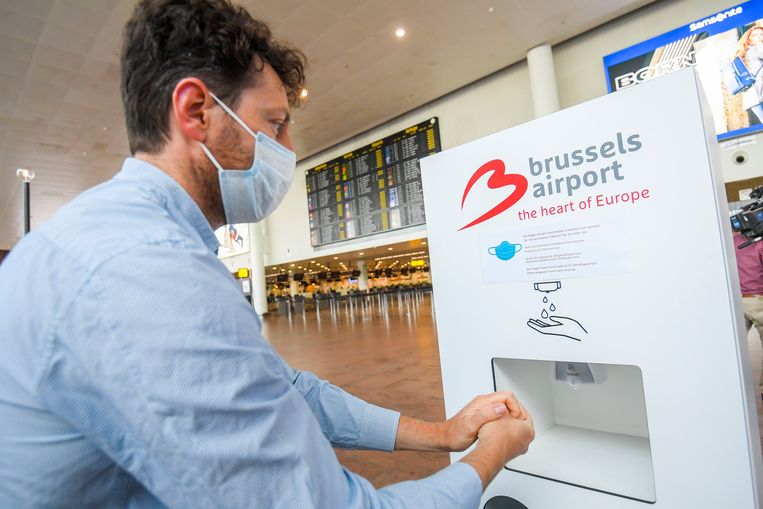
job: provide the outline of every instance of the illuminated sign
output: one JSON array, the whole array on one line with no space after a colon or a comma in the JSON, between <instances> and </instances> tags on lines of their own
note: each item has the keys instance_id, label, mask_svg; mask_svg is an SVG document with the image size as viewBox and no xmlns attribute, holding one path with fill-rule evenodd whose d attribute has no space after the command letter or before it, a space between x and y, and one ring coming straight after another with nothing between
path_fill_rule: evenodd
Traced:
<instances>
[{"instance_id":1,"label":"illuminated sign","mask_svg":"<svg viewBox=\"0 0 763 509\"><path fill-rule=\"evenodd\" d=\"M737 6L728 8L656 37L604 57L604 62L608 91L612 92L635 86L652 79L688 67L695 67L710 107L718 141L763 130L763 71L763 11L763 0L752 0ZM746 76L751 76L747 85L738 87L733 84Z\"/></svg>"}]
</instances>

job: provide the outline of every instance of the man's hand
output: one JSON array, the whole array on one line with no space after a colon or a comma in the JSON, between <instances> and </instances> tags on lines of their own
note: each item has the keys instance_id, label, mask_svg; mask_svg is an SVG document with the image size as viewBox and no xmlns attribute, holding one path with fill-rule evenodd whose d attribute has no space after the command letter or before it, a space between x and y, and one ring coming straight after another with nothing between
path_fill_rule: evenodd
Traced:
<instances>
[{"instance_id":1,"label":"man's hand","mask_svg":"<svg viewBox=\"0 0 763 509\"><path fill-rule=\"evenodd\" d=\"M484 424L498 419L506 415L510 415L517 419L525 419L529 416L519 403L513 393L507 391L503 391L476 397L459 412L450 419L439 423L428 422L404 416L400 418L395 446L395 450L454 451L462 451L475 442L480 429Z\"/></svg>"},{"instance_id":2,"label":"man's hand","mask_svg":"<svg viewBox=\"0 0 763 509\"><path fill-rule=\"evenodd\" d=\"M498 419L508 414L515 419L526 420L529 416L526 411L519 403L514 394L508 390L479 396L474 399L455 415L443 423L444 443L445 450L452 451L462 451L474 443L482 426L487 423Z\"/></svg>"},{"instance_id":3,"label":"man's hand","mask_svg":"<svg viewBox=\"0 0 763 509\"><path fill-rule=\"evenodd\" d=\"M479 441L476 447L460 461L470 465L476 470L482 481L484 489L492 480L508 461L527 452L530 442L534 439L535 435L532 419L526 411L522 408L525 418L521 419L514 418L507 414L498 419L485 423L480 429L478 435Z\"/></svg>"},{"instance_id":4,"label":"man's hand","mask_svg":"<svg viewBox=\"0 0 763 509\"><path fill-rule=\"evenodd\" d=\"M514 458L527 452L530 442L534 439L535 433L532 418L525 412L526 417L523 419L513 419L506 416L493 422L487 423L480 429L479 434L480 445L488 445L492 448L500 449L504 458L502 462L504 464Z\"/></svg>"}]
</instances>

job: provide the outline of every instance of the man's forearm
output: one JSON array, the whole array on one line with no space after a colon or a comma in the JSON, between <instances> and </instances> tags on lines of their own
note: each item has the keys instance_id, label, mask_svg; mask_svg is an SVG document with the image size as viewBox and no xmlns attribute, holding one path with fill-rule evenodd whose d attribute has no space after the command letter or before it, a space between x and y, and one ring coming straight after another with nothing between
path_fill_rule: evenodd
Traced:
<instances>
[{"instance_id":1,"label":"man's forearm","mask_svg":"<svg viewBox=\"0 0 763 509\"><path fill-rule=\"evenodd\" d=\"M395 444L395 450L438 451L451 451L446 442L445 423L435 423L408 417L401 415L398 427Z\"/></svg>"},{"instance_id":2,"label":"man's forearm","mask_svg":"<svg viewBox=\"0 0 763 509\"><path fill-rule=\"evenodd\" d=\"M483 491L503 467L505 464L504 458L501 453L488 447L482 446L480 444L459 461L472 466L479 476L482 482Z\"/></svg>"}]
</instances>

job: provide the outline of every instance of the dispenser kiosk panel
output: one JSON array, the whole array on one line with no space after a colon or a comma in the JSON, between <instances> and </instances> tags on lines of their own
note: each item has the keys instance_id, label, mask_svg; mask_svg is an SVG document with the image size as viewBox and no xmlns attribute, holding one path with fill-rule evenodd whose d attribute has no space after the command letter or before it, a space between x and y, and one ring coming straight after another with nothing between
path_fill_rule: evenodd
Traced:
<instances>
[{"instance_id":1,"label":"dispenser kiosk panel","mask_svg":"<svg viewBox=\"0 0 763 509\"><path fill-rule=\"evenodd\" d=\"M687 69L456 147L421 160L446 414L453 415L477 394L512 389L533 415L537 435L527 454L510 461L486 490L481 507L496 507L507 496L530 509L583 508L755 508L761 501L761 453L752 377L749 367L734 253L714 134L694 70Z\"/></svg>"}]
</instances>

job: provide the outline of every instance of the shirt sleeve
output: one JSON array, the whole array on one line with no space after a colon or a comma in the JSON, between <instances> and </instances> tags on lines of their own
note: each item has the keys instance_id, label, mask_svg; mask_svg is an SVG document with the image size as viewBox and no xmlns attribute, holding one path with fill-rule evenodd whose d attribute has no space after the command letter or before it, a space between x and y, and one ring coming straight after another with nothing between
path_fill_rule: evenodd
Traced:
<instances>
[{"instance_id":1,"label":"shirt sleeve","mask_svg":"<svg viewBox=\"0 0 763 509\"><path fill-rule=\"evenodd\" d=\"M316 415L331 420L351 419L351 425L333 424L327 427L338 442L355 440L357 445L388 445L393 417L384 412L382 430L374 429L378 412L370 406L349 409L358 403L347 395L341 395L329 384L312 381L304 372L294 383L293 372L261 336L255 315L224 266L204 247L182 241L147 245L119 254L101 265L62 317L50 340L39 391L45 405L68 422L167 506L190 508L224 507L228 508L423 509L446 507L474 509L479 502L480 482L476 472L466 464L455 464L426 479L396 484L377 490L367 480L341 467ZM335 398L348 408L336 411Z\"/></svg>"},{"instance_id":2,"label":"shirt sleeve","mask_svg":"<svg viewBox=\"0 0 763 509\"><path fill-rule=\"evenodd\" d=\"M394 450L400 413L370 404L354 396L307 371L291 370L294 385L302 395L318 421L326 437L334 447L349 449L372 449L388 451Z\"/></svg>"}]
</instances>

